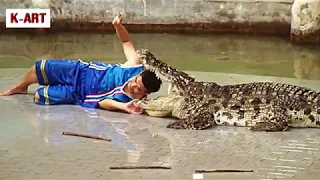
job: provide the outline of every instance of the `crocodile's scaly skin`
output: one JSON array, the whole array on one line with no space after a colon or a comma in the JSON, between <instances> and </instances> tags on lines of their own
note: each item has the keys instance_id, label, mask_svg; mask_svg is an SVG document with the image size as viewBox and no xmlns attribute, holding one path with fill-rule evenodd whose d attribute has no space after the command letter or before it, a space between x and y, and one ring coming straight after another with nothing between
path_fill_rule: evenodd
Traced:
<instances>
[{"instance_id":1,"label":"crocodile's scaly skin","mask_svg":"<svg viewBox=\"0 0 320 180\"><path fill-rule=\"evenodd\" d=\"M162 80L167 81L175 88L168 96L161 97L151 100L143 100L136 103L136 105L146 109L149 115L160 116L165 116L169 115L181 119L169 124L167 128L184 129L205 129L215 125L249 126L252 131L283 131L288 129L288 127L320 127L320 94L310 89L286 84L266 82L261 82L242 84L221 86L212 82L200 82L189 76L185 73L171 67L165 63L157 59L147 50L139 50L138 53L143 60L145 67L155 72Z\"/></svg>"}]
</instances>

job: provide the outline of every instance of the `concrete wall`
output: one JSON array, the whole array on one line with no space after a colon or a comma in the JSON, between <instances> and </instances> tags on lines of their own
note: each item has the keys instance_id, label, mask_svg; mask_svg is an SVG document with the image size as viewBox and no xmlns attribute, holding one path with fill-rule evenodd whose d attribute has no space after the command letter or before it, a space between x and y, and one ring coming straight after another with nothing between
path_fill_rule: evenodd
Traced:
<instances>
[{"instance_id":1,"label":"concrete wall","mask_svg":"<svg viewBox=\"0 0 320 180\"><path fill-rule=\"evenodd\" d=\"M293 5L292 6L292 11L291 32L291 38L293 42L303 42L320 43L320 1L318 0L295 0Z\"/></svg>"},{"instance_id":2,"label":"concrete wall","mask_svg":"<svg viewBox=\"0 0 320 180\"><path fill-rule=\"evenodd\" d=\"M290 37L292 14L292 8L293 0L261 0L257 1L249 0L23 0L2 0L0 3L0 20L2 23L0 27L0 31L5 32L13 31L5 29L4 18L6 8L30 8L34 7L47 8L51 8L53 20L52 27L50 31L54 32L61 31L107 31L114 32L113 28L109 23L118 12L122 13L125 19L126 27L132 32L157 32L180 33L200 33L235 32L261 34L269 34L282 35ZM299 41L303 42L303 38ZM299 4L298 6L304 6Z\"/></svg>"}]
</instances>

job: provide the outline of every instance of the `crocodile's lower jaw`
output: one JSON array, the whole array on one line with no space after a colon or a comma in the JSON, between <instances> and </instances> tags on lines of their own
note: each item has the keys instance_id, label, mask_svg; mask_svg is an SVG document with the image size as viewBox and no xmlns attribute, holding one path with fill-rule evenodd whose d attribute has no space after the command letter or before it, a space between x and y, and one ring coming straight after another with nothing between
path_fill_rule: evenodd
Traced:
<instances>
[{"instance_id":1,"label":"crocodile's lower jaw","mask_svg":"<svg viewBox=\"0 0 320 180\"><path fill-rule=\"evenodd\" d=\"M149 116L156 117L163 117L170 116L171 112L172 111L158 110L145 110L145 111Z\"/></svg>"}]
</instances>

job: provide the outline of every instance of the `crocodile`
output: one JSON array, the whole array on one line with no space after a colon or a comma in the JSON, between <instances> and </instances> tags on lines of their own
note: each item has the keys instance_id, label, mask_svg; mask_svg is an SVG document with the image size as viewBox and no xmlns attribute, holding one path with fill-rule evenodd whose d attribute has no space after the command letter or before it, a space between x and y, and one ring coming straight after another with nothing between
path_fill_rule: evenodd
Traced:
<instances>
[{"instance_id":1,"label":"crocodile","mask_svg":"<svg viewBox=\"0 0 320 180\"><path fill-rule=\"evenodd\" d=\"M287 84L270 82L257 82L222 86L212 82L206 82L198 81L186 73L170 66L164 62L155 58L153 54L147 49L140 49L136 51L140 57L145 68L152 71L163 81L169 83L169 88L168 95L159 97L154 99L145 99L135 102L135 105L144 109L151 116L164 117L168 116L177 118L177 120L168 124L166 128L181 129L189 129L202 130L217 125L221 125L244 126L253 131L267 131L271 132L280 131L285 131L290 127L309 127L320 128L320 93L309 88Z\"/></svg>"}]
</instances>

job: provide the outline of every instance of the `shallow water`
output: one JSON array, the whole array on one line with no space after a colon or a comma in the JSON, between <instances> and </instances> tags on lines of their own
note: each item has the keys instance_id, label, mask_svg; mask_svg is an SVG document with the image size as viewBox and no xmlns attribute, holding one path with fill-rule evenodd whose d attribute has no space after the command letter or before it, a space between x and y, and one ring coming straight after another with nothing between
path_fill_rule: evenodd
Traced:
<instances>
[{"instance_id":1,"label":"shallow water","mask_svg":"<svg viewBox=\"0 0 320 180\"><path fill-rule=\"evenodd\" d=\"M159 58L179 69L190 71L199 71L229 73L284 77L300 79L320 80L320 49L316 47L309 47L293 45L289 42L283 39L270 37L256 37L232 35L200 36L175 35L161 34L131 34L136 48L148 48ZM0 68L26 68L32 66L35 60L48 58L67 59L81 59L87 61L101 61L107 63L115 63L124 62L125 58L121 48L121 45L115 34L61 34L49 36L13 35L4 35L0 36Z\"/></svg>"}]
</instances>

